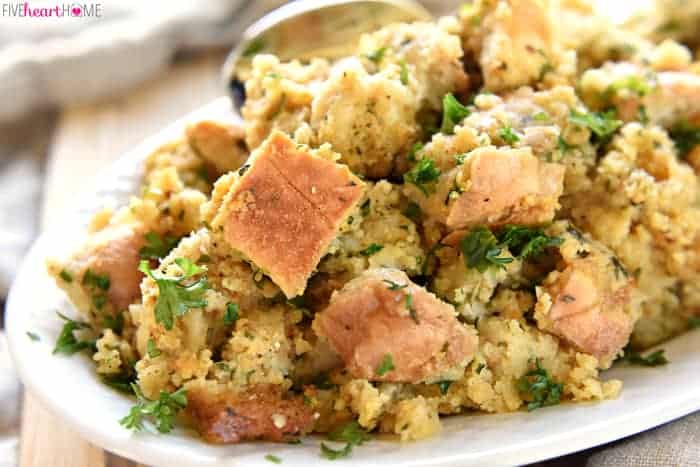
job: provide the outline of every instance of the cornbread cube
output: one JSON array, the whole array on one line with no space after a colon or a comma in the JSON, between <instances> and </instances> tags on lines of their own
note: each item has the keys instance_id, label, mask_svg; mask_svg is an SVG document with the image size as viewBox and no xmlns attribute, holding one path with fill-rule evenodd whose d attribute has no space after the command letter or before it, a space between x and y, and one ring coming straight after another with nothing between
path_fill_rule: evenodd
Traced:
<instances>
[{"instance_id":1,"label":"cornbread cube","mask_svg":"<svg viewBox=\"0 0 700 467\"><path fill-rule=\"evenodd\" d=\"M290 299L304 291L307 281L339 229L362 196L365 184L345 166L317 156L310 149L298 145L281 132L275 132L253 153L248 163L239 171L241 175L232 185L212 223L215 228L222 227L226 241L270 277Z\"/></svg>"}]
</instances>

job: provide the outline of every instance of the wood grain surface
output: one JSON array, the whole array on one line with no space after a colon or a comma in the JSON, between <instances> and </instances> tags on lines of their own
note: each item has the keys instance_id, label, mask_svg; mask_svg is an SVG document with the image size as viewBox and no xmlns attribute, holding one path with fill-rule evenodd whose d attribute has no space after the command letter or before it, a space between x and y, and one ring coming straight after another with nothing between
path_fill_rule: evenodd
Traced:
<instances>
[{"instance_id":1,"label":"wood grain surface","mask_svg":"<svg viewBox=\"0 0 700 467\"><path fill-rule=\"evenodd\" d=\"M216 51L195 59L179 61L157 78L135 89L127 95L107 101L64 110L59 116L48 158L41 227L45 227L60 220L61 214L75 198L91 177L129 149L170 122L223 94L219 81L219 70L224 57L224 51ZM140 465L106 452L84 440L48 411L30 394L25 394L20 445L20 467L135 467Z\"/></svg>"}]
</instances>

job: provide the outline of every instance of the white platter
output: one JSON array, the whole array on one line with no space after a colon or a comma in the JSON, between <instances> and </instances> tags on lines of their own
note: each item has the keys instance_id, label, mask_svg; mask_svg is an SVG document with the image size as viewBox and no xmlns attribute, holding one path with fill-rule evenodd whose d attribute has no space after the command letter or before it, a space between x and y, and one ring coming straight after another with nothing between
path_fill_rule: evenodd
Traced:
<instances>
[{"instance_id":1,"label":"white platter","mask_svg":"<svg viewBox=\"0 0 700 467\"><path fill-rule=\"evenodd\" d=\"M45 272L44 257L67 251L74 245L92 212L105 204L123 204L139 187L140 161L157 146L178 137L187 122L203 118L231 117L227 100L222 98L168 127L126 155L96 179L94 190L76 200L76 208L37 241L20 268L7 302L7 329L11 352L19 373L26 386L66 423L92 442L110 451L148 465L194 467L271 466L264 456L271 453L281 458L284 466L305 466L331 462L319 457L319 439L305 439L302 445L251 443L228 446L209 446L188 432L178 429L168 436L146 433L133 434L119 426L118 420L127 413L133 401L103 385L96 376L87 356L62 357L52 355L51 351L62 324L55 315L56 309L75 316L70 305ZM637 433L700 409L700 332L695 331L664 345L671 364L656 368L615 368L604 376L621 378L626 384L619 399L600 403L563 405L539 410L505 415L468 415L445 419L442 434L429 440L405 444L387 440L374 440L356 449L350 458L333 462L351 466L472 466L512 465L528 463L577 451ZM31 341L26 332L38 333L40 341Z\"/></svg>"}]
</instances>

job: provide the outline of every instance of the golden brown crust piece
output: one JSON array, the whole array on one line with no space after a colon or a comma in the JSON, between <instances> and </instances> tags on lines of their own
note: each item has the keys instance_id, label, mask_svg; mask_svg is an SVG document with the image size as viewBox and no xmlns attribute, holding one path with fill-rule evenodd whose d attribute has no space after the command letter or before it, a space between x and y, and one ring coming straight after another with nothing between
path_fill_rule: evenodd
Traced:
<instances>
[{"instance_id":1,"label":"golden brown crust piece","mask_svg":"<svg viewBox=\"0 0 700 467\"><path fill-rule=\"evenodd\" d=\"M453 370L460 373L473 357L477 347L478 338L473 327L468 327L458 322L453 308L410 280L404 272L392 269L374 269L351 281L341 290L334 295L328 307L315 318L314 327L318 334L325 337L344 361L351 376L376 381L407 382L415 383L443 378ZM391 358L393 369L382 374L376 372L388 354Z\"/></svg>"},{"instance_id":2,"label":"golden brown crust piece","mask_svg":"<svg viewBox=\"0 0 700 467\"><path fill-rule=\"evenodd\" d=\"M209 392L205 389L188 390L188 400L187 411L200 435L208 442L216 444L230 444L250 440L264 440L278 442L287 441L311 431L314 423L313 413L310 407L305 405L301 396L290 396L274 386L263 386L253 387L245 393L221 392L217 394Z\"/></svg>"},{"instance_id":3,"label":"golden brown crust piece","mask_svg":"<svg viewBox=\"0 0 700 467\"><path fill-rule=\"evenodd\" d=\"M446 222L449 229L458 229L482 225L496 226L510 223L524 225L537 225L552 221L558 204L558 198L562 194L565 169L562 165L542 162L533 155L529 149L507 149L488 147L478 149L472 152L463 170L468 174L468 187L451 206Z\"/></svg>"},{"instance_id":4,"label":"golden brown crust piece","mask_svg":"<svg viewBox=\"0 0 700 467\"><path fill-rule=\"evenodd\" d=\"M364 184L345 167L315 156L306 149L299 147L283 133L275 132L258 148L241 178L234 184L212 225L223 225L225 238L231 246L244 254L276 283L289 299L302 293L310 276L330 243L336 235L337 229L362 196Z\"/></svg>"},{"instance_id":5,"label":"golden brown crust piece","mask_svg":"<svg viewBox=\"0 0 700 467\"><path fill-rule=\"evenodd\" d=\"M249 154L245 141L245 131L241 125L227 124L211 121L200 121L189 126L185 132L190 145L201 157L214 166L220 175L237 169L244 164Z\"/></svg>"},{"instance_id":6,"label":"golden brown crust piece","mask_svg":"<svg viewBox=\"0 0 700 467\"><path fill-rule=\"evenodd\" d=\"M140 258L139 252L144 243L144 233L136 226L124 224L120 225L116 224L108 226L94 234L89 243L84 261L84 266L79 273L79 277L83 277L88 269L95 274L108 276L110 280L109 288L106 293L115 310L125 310L129 305L138 301L140 294L140 283L143 275L138 269Z\"/></svg>"}]
</instances>

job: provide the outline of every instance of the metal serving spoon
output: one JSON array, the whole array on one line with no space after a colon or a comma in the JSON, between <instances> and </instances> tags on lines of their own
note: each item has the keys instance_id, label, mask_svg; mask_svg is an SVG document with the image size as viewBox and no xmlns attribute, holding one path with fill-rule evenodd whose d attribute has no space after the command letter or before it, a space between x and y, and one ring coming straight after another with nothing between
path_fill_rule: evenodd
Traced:
<instances>
[{"instance_id":1,"label":"metal serving spoon","mask_svg":"<svg viewBox=\"0 0 700 467\"><path fill-rule=\"evenodd\" d=\"M317 57L332 59L352 54L362 33L373 31L393 22L407 22L432 19L431 14L417 2L412 0L298 0L287 4L269 13L247 28L242 35L238 45L230 52L223 67L222 74L223 82L229 91L234 108L239 114L245 100L245 91L243 83L250 71L252 58L259 53L268 53L276 55L282 60L298 59L302 60Z\"/></svg>"}]
</instances>

